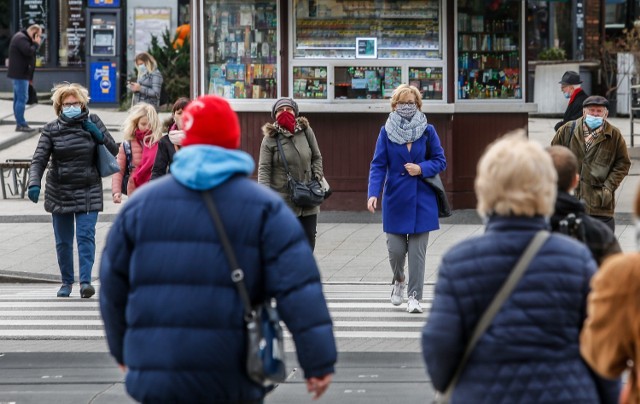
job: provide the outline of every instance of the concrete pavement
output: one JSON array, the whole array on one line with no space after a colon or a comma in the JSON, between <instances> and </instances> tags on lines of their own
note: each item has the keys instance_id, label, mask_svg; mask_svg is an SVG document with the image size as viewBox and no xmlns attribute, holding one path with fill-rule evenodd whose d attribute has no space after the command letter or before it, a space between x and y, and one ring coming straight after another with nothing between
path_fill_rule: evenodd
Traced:
<instances>
[{"instance_id":1,"label":"concrete pavement","mask_svg":"<svg viewBox=\"0 0 640 404\"><path fill-rule=\"evenodd\" d=\"M327 283L391 283L391 273L387 258L386 243L379 214L374 215L364 212L320 212L317 244L315 254L321 270L323 281ZM42 203L34 204L27 199L13 197L5 200L0 199L0 278L24 281L58 281L59 277L50 215L45 212ZM473 210L457 210L452 217L441 220L441 229L431 233L427 255L426 282L432 284L436 278L436 270L443 254L456 243L468 237L483 233L483 226ZM632 221L632 205L638 185L640 166L634 157L629 177L625 178L617 193L616 233L624 251L635 251L635 228ZM0 161L11 158L30 159L38 140L38 132L28 136L14 132L15 125L10 101L0 100ZM105 207L97 226L97 252L101 251L112 220L122 206L111 202L111 179L104 179ZM554 133L553 126L557 120L532 117L529 121L529 135L531 139L548 145ZM116 141L123 140L119 129L127 113L111 109L94 109L109 128ZM26 118L31 126L38 127L55 118L51 105L36 104L26 111ZM612 122L621 129L629 144L629 119L613 118ZM101 255L97 253L94 273L95 278ZM631 155L636 157L640 156L637 149L630 149ZM363 194L363 210L365 205Z\"/></svg>"}]
</instances>

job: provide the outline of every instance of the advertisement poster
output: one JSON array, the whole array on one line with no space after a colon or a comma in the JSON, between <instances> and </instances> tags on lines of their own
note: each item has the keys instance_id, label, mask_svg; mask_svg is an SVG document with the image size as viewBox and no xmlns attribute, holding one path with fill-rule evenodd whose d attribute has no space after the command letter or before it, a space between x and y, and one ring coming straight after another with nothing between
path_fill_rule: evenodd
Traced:
<instances>
[{"instance_id":1,"label":"advertisement poster","mask_svg":"<svg viewBox=\"0 0 640 404\"><path fill-rule=\"evenodd\" d=\"M115 62L92 62L90 65L90 83L89 90L91 99L91 103L116 103L116 75L117 71Z\"/></svg>"},{"instance_id":2,"label":"advertisement poster","mask_svg":"<svg viewBox=\"0 0 640 404\"><path fill-rule=\"evenodd\" d=\"M88 5L90 7L119 7L120 5L120 0L89 0Z\"/></svg>"},{"instance_id":3,"label":"advertisement poster","mask_svg":"<svg viewBox=\"0 0 640 404\"><path fill-rule=\"evenodd\" d=\"M135 53L147 52L151 44L152 36L156 36L159 40L161 45L163 45L162 36L166 30L171 29L171 8L135 8L134 19L135 17Z\"/></svg>"},{"instance_id":4,"label":"advertisement poster","mask_svg":"<svg viewBox=\"0 0 640 404\"><path fill-rule=\"evenodd\" d=\"M41 46L39 47L36 59L36 65L41 66L48 62L49 57L48 52L46 27L48 26L48 11L47 0L19 0L18 6L20 23L20 29L25 29L34 24L40 25L43 29Z\"/></svg>"},{"instance_id":5,"label":"advertisement poster","mask_svg":"<svg viewBox=\"0 0 640 404\"><path fill-rule=\"evenodd\" d=\"M60 66L66 66L80 65L84 64L86 32L85 15L83 11L83 0L62 0L61 4L59 25L60 29L59 38L59 62Z\"/></svg>"}]
</instances>

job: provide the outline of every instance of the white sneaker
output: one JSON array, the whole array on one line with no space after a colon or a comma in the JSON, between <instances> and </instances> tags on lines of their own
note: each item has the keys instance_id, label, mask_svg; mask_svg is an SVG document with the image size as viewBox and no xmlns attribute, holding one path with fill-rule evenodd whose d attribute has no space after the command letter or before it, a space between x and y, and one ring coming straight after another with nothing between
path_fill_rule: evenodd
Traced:
<instances>
[{"instance_id":1,"label":"white sneaker","mask_svg":"<svg viewBox=\"0 0 640 404\"><path fill-rule=\"evenodd\" d=\"M412 313L423 313L423 310L419 302L415 297L415 292L408 298L407 311L407 312Z\"/></svg>"},{"instance_id":2,"label":"white sneaker","mask_svg":"<svg viewBox=\"0 0 640 404\"><path fill-rule=\"evenodd\" d=\"M391 298L391 303L396 306L401 305L403 301L404 290L406 286L406 282L401 282L395 281L394 285L392 289Z\"/></svg>"}]
</instances>

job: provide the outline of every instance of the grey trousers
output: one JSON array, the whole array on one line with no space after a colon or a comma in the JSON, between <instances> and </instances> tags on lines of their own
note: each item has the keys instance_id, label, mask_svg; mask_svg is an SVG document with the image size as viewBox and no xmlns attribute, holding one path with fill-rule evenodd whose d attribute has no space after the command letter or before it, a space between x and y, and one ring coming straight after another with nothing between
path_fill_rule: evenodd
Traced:
<instances>
[{"instance_id":1,"label":"grey trousers","mask_svg":"<svg viewBox=\"0 0 640 404\"><path fill-rule=\"evenodd\" d=\"M408 254L408 283L407 296L411 296L415 291L415 298L421 301L423 294L426 250L429 238L429 231L424 233L408 234L396 234L386 233L390 265L394 276L394 281L403 279L406 280L404 272L405 258Z\"/></svg>"}]
</instances>

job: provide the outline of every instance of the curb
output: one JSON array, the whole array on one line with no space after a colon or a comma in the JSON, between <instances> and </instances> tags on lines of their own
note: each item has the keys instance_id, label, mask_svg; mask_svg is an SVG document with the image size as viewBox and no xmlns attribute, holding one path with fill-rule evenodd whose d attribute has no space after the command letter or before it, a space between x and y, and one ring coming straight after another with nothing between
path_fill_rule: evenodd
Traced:
<instances>
[{"instance_id":1,"label":"curb","mask_svg":"<svg viewBox=\"0 0 640 404\"><path fill-rule=\"evenodd\" d=\"M39 134L39 130L36 130L32 132L17 132L18 134L7 139L1 142L0 143L0 150L4 150L9 148L13 146Z\"/></svg>"}]
</instances>

